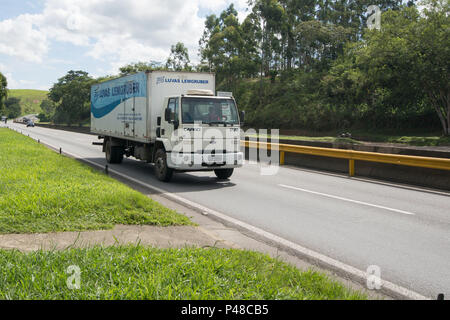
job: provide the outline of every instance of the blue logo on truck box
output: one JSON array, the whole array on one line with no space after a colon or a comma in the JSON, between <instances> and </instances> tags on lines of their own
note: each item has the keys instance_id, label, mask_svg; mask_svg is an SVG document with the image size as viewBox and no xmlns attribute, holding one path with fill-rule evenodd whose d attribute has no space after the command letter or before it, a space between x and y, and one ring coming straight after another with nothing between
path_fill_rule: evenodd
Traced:
<instances>
[{"instance_id":1,"label":"blue logo on truck box","mask_svg":"<svg viewBox=\"0 0 450 320\"><path fill-rule=\"evenodd\" d=\"M209 80L188 79L178 78L170 78L165 76L161 76L156 78L156 85L162 84L165 83L173 83L192 84L208 84L209 82Z\"/></svg>"},{"instance_id":2,"label":"blue logo on truck box","mask_svg":"<svg viewBox=\"0 0 450 320\"><path fill-rule=\"evenodd\" d=\"M135 97L146 97L147 93L147 75L144 72L128 76L102 83L92 86L91 91L91 112L95 118L100 118L110 113L120 104L126 100Z\"/></svg>"}]
</instances>

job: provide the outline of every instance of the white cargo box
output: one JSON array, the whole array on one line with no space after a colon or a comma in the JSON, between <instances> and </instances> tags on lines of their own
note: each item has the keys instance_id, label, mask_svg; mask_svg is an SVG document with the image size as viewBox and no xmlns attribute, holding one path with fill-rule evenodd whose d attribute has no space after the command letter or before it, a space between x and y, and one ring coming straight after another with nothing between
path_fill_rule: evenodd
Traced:
<instances>
[{"instance_id":1,"label":"white cargo box","mask_svg":"<svg viewBox=\"0 0 450 320\"><path fill-rule=\"evenodd\" d=\"M211 73L177 72L164 71L140 72L139 73L93 85L91 89L91 132L101 135L148 143L153 142L156 138L157 117L163 117L165 108L163 104L166 97L185 95L190 90L209 90L215 93L215 75Z\"/></svg>"}]
</instances>

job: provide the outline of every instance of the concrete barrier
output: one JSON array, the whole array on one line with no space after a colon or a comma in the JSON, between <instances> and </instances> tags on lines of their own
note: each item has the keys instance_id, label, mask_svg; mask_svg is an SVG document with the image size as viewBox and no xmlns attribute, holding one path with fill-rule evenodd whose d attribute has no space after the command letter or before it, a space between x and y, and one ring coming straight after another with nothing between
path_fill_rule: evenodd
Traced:
<instances>
[{"instance_id":1,"label":"concrete barrier","mask_svg":"<svg viewBox=\"0 0 450 320\"><path fill-rule=\"evenodd\" d=\"M51 124L47 124L35 123L36 126L54 129L81 133L95 135L97 135L90 132L90 127L70 126L59 125Z\"/></svg>"}]
</instances>

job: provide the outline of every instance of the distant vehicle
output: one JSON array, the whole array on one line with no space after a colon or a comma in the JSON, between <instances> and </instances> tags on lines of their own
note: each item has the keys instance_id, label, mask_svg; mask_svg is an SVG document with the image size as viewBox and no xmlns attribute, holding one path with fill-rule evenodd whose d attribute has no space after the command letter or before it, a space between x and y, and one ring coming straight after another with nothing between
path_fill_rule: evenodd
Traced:
<instances>
[{"instance_id":1,"label":"distant vehicle","mask_svg":"<svg viewBox=\"0 0 450 320\"><path fill-rule=\"evenodd\" d=\"M2 116L1 119L1 121L7 123L7 117L6 116Z\"/></svg>"},{"instance_id":2,"label":"distant vehicle","mask_svg":"<svg viewBox=\"0 0 450 320\"><path fill-rule=\"evenodd\" d=\"M27 125L25 126L30 127L35 127L35 125L33 121L32 120L28 120Z\"/></svg>"},{"instance_id":3,"label":"distant vehicle","mask_svg":"<svg viewBox=\"0 0 450 320\"><path fill-rule=\"evenodd\" d=\"M231 93L221 93L215 96L215 74L208 73L151 71L139 73L93 85L91 91L91 132L98 134L100 138L104 138L103 149L108 163L121 163L124 156L131 156L144 161L155 164L155 172L158 179L164 181L170 181L173 172L200 171L213 171L220 180L228 179L232 174L234 169L243 166L243 154L240 150L240 121L243 121L243 113L239 116L235 101Z\"/></svg>"}]
</instances>

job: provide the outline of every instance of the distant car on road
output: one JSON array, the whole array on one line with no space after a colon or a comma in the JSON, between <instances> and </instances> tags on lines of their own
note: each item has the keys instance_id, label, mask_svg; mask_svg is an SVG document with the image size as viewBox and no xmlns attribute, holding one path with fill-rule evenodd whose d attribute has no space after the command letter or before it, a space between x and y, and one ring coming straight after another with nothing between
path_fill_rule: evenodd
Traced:
<instances>
[{"instance_id":1,"label":"distant car on road","mask_svg":"<svg viewBox=\"0 0 450 320\"><path fill-rule=\"evenodd\" d=\"M7 123L7 117L6 116L2 116L1 119L1 121Z\"/></svg>"},{"instance_id":2,"label":"distant car on road","mask_svg":"<svg viewBox=\"0 0 450 320\"><path fill-rule=\"evenodd\" d=\"M27 123L26 127L35 127L35 125L33 121L31 120L30 119Z\"/></svg>"}]
</instances>

